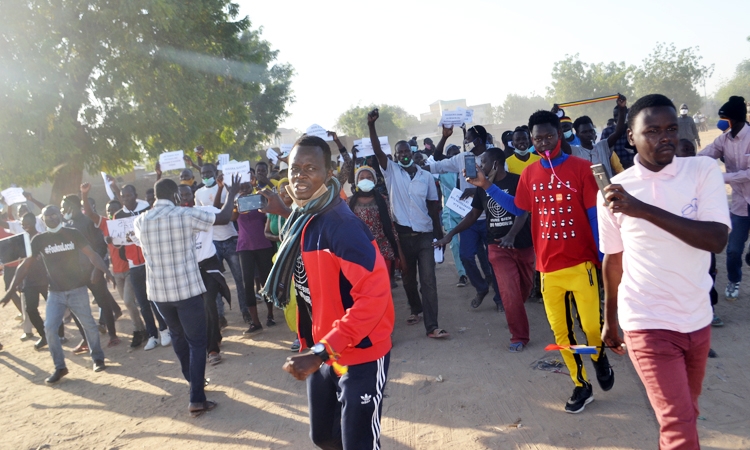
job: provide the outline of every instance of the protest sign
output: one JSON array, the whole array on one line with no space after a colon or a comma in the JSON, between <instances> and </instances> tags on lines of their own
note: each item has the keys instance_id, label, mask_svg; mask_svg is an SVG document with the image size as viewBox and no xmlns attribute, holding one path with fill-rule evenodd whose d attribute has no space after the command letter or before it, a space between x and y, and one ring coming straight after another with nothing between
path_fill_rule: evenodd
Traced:
<instances>
[{"instance_id":1,"label":"protest sign","mask_svg":"<svg viewBox=\"0 0 750 450\"><path fill-rule=\"evenodd\" d=\"M272 148L268 148L266 152L266 155L273 165L277 164L278 160L278 153Z\"/></svg>"},{"instance_id":2,"label":"protest sign","mask_svg":"<svg viewBox=\"0 0 750 450\"><path fill-rule=\"evenodd\" d=\"M177 151L161 153L159 157L160 169L164 172L171 170L183 169L185 168L184 153L182 149Z\"/></svg>"},{"instance_id":3,"label":"protest sign","mask_svg":"<svg viewBox=\"0 0 750 450\"><path fill-rule=\"evenodd\" d=\"M471 204L472 202L472 198L468 198L464 200L460 199L463 194L461 190L453 188L450 196L446 202L445 206L464 217L470 212L472 208Z\"/></svg>"},{"instance_id":4,"label":"protest sign","mask_svg":"<svg viewBox=\"0 0 750 450\"><path fill-rule=\"evenodd\" d=\"M109 235L112 239L112 244L117 246L130 245L141 245L135 234L133 224L135 217L126 217L128 218L109 220L107 222L107 226Z\"/></svg>"},{"instance_id":5,"label":"protest sign","mask_svg":"<svg viewBox=\"0 0 750 450\"><path fill-rule=\"evenodd\" d=\"M3 190L1 193L2 197L3 197L6 204L9 205L26 202L26 199L23 194L23 188L17 187L13 187Z\"/></svg>"},{"instance_id":6,"label":"protest sign","mask_svg":"<svg viewBox=\"0 0 750 450\"><path fill-rule=\"evenodd\" d=\"M441 118L440 125L446 127L455 126L459 126L463 124L473 122L473 115L474 111L471 109L458 108L455 110L444 110Z\"/></svg>"},{"instance_id":7,"label":"protest sign","mask_svg":"<svg viewBox=\"0 0 750 450\"><path fill-rule=\"evenodd\" d=\"M284 144L280 145L281 156L284 157L288 156L291 152L293 145L291 144Z\"/></svg>"},{"instance_id":8,"label":"protest sign","mask_svg":"<svg viewBox=\"0 0 750 450\"><path fill-rule=\"evenodd\" d=\"M224 177L224 183L229 187L232 183L232 175L242 175L241 183L250 182L251 180L249 170L250 172L250 165L249 161L243 161L241 162L230 162L224 165L222 170Z\"/></svg>"},{"instance_id":9,"label":"protest sign","mask_svg":"<svg viewBox=\"0 0 750 450\"><path fill-rule=\"evenodd\" d=\"M316 136L321 138L326 141L333 141L332 137L328 136L327 132L324 128L316 124L314 124L308 127L305 134L309 136Z\"/></svg>"},{"instance_id":10,"label":"protest sign","mask_svg":"<svg viewBox=\"0 0 750 450\"><path fill-rule=\"evenodd\" d=\"M115 199L115 195L111 187L111 183L108 179L108 175L104 172L100 172L103 179L106 192L111 201Z\"/></svg>"},{"instance_id":11,"label":"protest sign","mask_svg":"<svg viewBox=\"0 0 750 450\"><path fill-rule=\"evenodd\" d=\"M357 148L357 157L365 157L374 155L374 150L370 138L362 138ZM385 154L391 154L391 148L388 142L388 136L380 136L379 140L381 148Z\"/></svg>"},{"instance_id":12,"label":"protest sign","mask_svg":"<svg viewBox=\"0 0 750 450\"><path fill-rule=\"evenodd\" d=\"M229 163L230 154L219 154L218 157L218 165L217 170L222 170L223 165Z\"/></svg>"}]
</instances>

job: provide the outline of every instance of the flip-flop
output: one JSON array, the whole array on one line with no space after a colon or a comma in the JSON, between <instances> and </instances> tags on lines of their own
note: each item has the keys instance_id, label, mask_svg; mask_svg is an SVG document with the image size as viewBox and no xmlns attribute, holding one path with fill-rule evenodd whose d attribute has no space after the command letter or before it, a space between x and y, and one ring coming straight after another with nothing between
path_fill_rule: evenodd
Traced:
<instances>
[{"instance_id":1,"label":"flip-flop","mask_svg":"<svg viewBox=\"0 0 750 450\"><path fill-rule=\"evenodd\" d=\"M438 328L427 334L428 338L439 339L450 337L450 335L446 330Z\"/></svg>"},{"instance_id":2,"label":"flip-flop","mask_svg":"<svg viewBox=\"0 0 750 450\"><path fill-rule=\"evenodd\" d=\"M517 342L515 343L511 343L509 347L509 351L513 353L517 353L523 351L525 347L523 343L521 342Z\"/></svg>"},{"instance_id":3,"label":"flip-flop","mask_svg":"<svg viewBox=\"0 0 750 450\"><path fill-rule=\"evenodd\" d=\"M417 315L413 314L409 316L406 321L407 325L414 325L420 322L421 318L420 315L416 314Z\"/></svg>"},{"instance_id":4,"label":"flip-flop","mask_svg":"<svg viewBox=\"0 0 750 450\"><path fill-rule=\"evenodd\" d=\"M215 409L218 404L216 402L212 401L205 401L203 404L203 408L194 410L190 410L191 417L195 418L200 416L204 414L206 412Z\"/></svg>"}]
</instances>

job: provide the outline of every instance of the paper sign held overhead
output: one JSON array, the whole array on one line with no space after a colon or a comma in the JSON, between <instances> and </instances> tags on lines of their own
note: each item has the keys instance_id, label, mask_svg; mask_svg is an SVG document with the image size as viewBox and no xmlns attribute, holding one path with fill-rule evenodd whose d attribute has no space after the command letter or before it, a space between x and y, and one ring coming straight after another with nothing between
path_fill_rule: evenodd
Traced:
<instances>
[{"instance_id":1,"label":"paper sign held overhead","mask_svg":"<svg viewBox=\"0 0 750 450\"><path fill-rule=\"evenodd\" d=\"M114 245L120 246L127 245L136 245L140 246L140 242L135 235L133 224L135 217L129 217L121 219L109 220L108 219L107 224L109 235L112 239Z\"/></svg>"},{"instance_id":2,"label":"paper sign held overhead","mask_svg":"<svg viewBox=\"0 0 750 450\"><path fill-rule=\"evenodd\" d=\"M472 202L472 198L468 198L464 200L460 200L463 193L461 190L453 188L450 196L446 202L445 206L464 217L470 212L472 208L471 204Z\"/></svg>"},{"instance_id":3,"label":"paper sign held overhead","mask_svg":"<svg viewBox=\"0 0 750 450\"><path fill-rule=\"evenodd\" d=\"M474 111L471 109L458 108L455 110L444 110L441 118L440 125L446 127L455 126L459 126L463 124L473 122L473 115Z\"/></svg>"},{"instance_id":4,"label":"paper sign held overhead","mask_svg":"<svg viewBox=\"0 0 750 450\"><path fill-rule=\"evenodd\" d=\"M224 165L223 172L224 177L223 181L227 186L231 186L232 182L232 175L242 175L241 183L250 182L251 180L249 170L250 172L250 165L249 161L243 161L241 162L230 162Z\"/></svg>"},{"instance_id":5,"label":"paper sign held overhead","mask_svg":"<svg viewBox=\"0 0 750 450\"><path fill-rule=\"evenodd\" d=\"M273 165L277 164L278 160L278 153L272 148L268 148L266 152L266 155Z\"/></svg>"},{"instance_id":6,"label":"paper sign held overhead","mask_svg":"<svg viewBox=\"0 0 750 450\"><path fill-rule=\"evenodd\" d=\"M101 176L103 177L104 184L106 192L111 201L115 199L115 195L113 191L112 190L110 182L106 173L105 172L101 172Z\"/></svg>"},{"instance_id":7,"label":"paper sign held overhead","mask_svg":"<svg viewBox=\"0 0 750 450\"><path fill-rule=\"evenodd\" d=\"M222 170L223 165L228 163L230 158L230 154L221 154L219 155L218 156L218 165L217 170Z\"/></svg>"},{"instance_id":8,"label":"paper sign held overhead","mask_svg":"<svg viewBox=\"0 0 750 450\"><path fill-rule=\"evenodd\" d=\"M358 147L356 157L365 157L374 155L374 150L370 138L361 138L361 143ZM380 136L379 140L381 148L386 155L391 153L391 148L388 142L388 136Z\"/></svg>"},{"instance_id":9,"label":"paper sign held overhead","mask_svg":"<svg viewBox=\"0 0 750 450\"><path fill-rule=\"evenodd\" d=\"M280 145L281 156L284 157L288 156L291 152L293 148L293 144L284 144Z\"/></svg>"},{"instance_id":10,"label":"paper sign held overhead","mask_svg":"<svg viewBox=\"0 0 750 450\"><path fill-rule=\"evenodd\" d=\"M9 205L26 202L26 198L23 195L23 188L16 187L14 188L9 188L2 191L1 194L6 204Z\"/></svg>"},{"instance_id":11,"label":"paper sign held overhead","mask_svg":"<svg viewBox=\"0 0 750 450\"><path fill-rule=\"evenodd\" d=\"M314 124L308 127L305 134L312 136L316 136L321 138L326 141L333 141L332 137L328 136L327 132L324 128L316 124Z\"/></svg>"},{"instance_id":12,"label":"paper sign held overhead","mask_svg":"<svg viewBox=\"0 0 750 450\"><path fill-rule=\"evenodd\" d=\"M171 170L185 169L184 153L183 150L177 150L179 151L167 152L160 154L159 161L160 165L160 169L164 172Z\"/></svg>"}]
</instances>

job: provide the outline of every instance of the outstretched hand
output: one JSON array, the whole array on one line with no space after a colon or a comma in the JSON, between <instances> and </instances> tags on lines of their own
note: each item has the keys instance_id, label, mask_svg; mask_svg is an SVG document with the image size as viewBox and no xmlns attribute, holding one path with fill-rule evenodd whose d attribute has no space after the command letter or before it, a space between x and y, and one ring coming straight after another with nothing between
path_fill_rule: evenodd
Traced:
<instances>
[{"instance_id":1,"label":"outstretched hand","mask_svg":"<svg viewBox=\"0 0 750 450\"><path fill-rule=\"evenodd\" d=\"M477 178L470 178L466 177L466 181L471 184L475 186L480 187L486 190L491 186L490 182L489 182L481 169L481 167L477 166ZM466 172L464 169L464 176L466 176Z\"/></svg>"}]
</instances>

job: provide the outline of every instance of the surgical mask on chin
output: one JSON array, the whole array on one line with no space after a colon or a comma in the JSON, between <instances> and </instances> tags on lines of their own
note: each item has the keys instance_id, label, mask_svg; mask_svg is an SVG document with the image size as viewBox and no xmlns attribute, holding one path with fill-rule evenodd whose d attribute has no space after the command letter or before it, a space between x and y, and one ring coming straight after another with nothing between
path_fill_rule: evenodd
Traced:
<instances>
[{"instance_id":1,"label":"surgical mask on chin","mask_svg":"<svg viewBox=\"0 0 750 450\"><path fill-rule=\"evenodd\" d=\"M403 159L398 161L398 165L402 167L402 168L406 168L411 167L414 163L414 161L413 160L409 158L408 161L410 161L406 165L403 161ZM407 159L406 157L405 159Z\"/></svg>"},{"instance_id":2,"label":"surgical mask on chin","mask_svg":"<svg viewBox=\"0 0 750 450\"><path fill-rule=\"evenodd\" d=\"M371 180L367 179L362 179L357 183L357 187L360 191L365 192L370 192L375 187L375 183Z\"/></svg>"},{"instance_id":3,"label":"surgical mask on chin","mask_svg":"<svg viewBox=\"0 0 750 450\"><path fill-rule=\"evenodd\" d=\"M571 130L564 132L564 136L566 139L570 139L573 135L573 131Z\"/></svg>"},{"instance_id":4,"label":"surgical mask on chin","mask_svg":"<svg viewBox=\"0 0 750 450\"><path fill-rule=\"evenodd\" d=\"M215 178L213 177L209 178L203 178L202 180L205 186L206 185L208 187L212 187L215 183Z\"/></svg>"},{"instance_id":5,"label":"surgical mask on chin","mask_svg":"<svg viewBox=\"0 0 750 450\"><path fill-rule=\"evenodd\" d=\"M688 114L688 110L686 109L681 109L680 112L681 115L686 115Z\"/></svg>"},{"instance_id":6,"label":"surgical mask on chin","mask_svg":"<svg viewBox=\"0 0 750 450\"><path fill-rule=\"evenodd\" d=\"M718 128L723 132L729 129L730 128L730 124L728 120L724 119L720 119L717 124L717 128Z\"/></svg>"},{"instance_id":7,"label":"surgical mask on chin","mask_svg":"<svg viewBox=\"0 0 750 450\"><path fill-rule=\"evenodd\" d=\"M521 156L525 156L530 153L530 149L523 150L515 149L514 148L514 152L518 155Z\"/></svg>"},{"instance_id":8,"label":"surgical mask on chin","mask_svg":"<svg viewBox=\"0 0 750 450\"><path fill-rule=\"evenodd\" d=\"M410 148L413 154L414 153L418 151L418 147L416 146L410 146Z\"/></svg>"},{"instance_id":9,"label":"surgical mask on chin","mask_svg":"<svg viewBox=\"0 0 750 450\"><path fill-rule=\"evenodd\" d=\"M47 231L53 233L57 233L63 226L62 222L58 224L59 225L53 228L47 227L46 226Z\"/></svg>"},{"instance_id":10,"label":"surgical mask on chin","mask_svg":"<svg viewBox=\"0 0 750 450\"><path fill-rule=\"evenodd\" d=\"M72 213L65 213L64 215L63 213L63 218L67 221L71 220L73 215Z\"/></svg>"}]
</instances>

